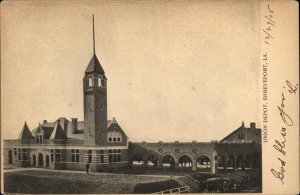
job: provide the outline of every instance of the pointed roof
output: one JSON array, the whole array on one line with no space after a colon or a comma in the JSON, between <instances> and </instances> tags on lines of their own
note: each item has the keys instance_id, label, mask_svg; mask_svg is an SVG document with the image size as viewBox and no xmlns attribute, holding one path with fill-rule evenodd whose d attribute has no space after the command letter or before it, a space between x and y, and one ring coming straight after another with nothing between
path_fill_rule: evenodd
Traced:
<instances>
[{"instance_id":1,"label":"pointed roof","mask_svg":"<svg viewBox=\"0 0 300 195\"><path fill-rule=\"evenodd\" d=\"M249 133L255 136L251 136L251 140L256 142L258 143L262 143L260 142L261 136L261 129L256 128L254 129L249 128L245 127L244 121L243 121L240 127L239 127L228 135L221 140L219 141L222 142L223 142L229 139L236 134L237 136L237 133L241 133L241 132L245 133Z\"/></svg>"},{"instance_id":2,"label":"pointed roof","mask_svg":"<svg viewBox=\"0 0 300 195\"><path fill-rule=\"evenodd\" d=\"M118 124L118 123L115 118L114 116L112 119L113 120L108 120L107 123L108 121L107 128L111 126L110 125L114 124L112 123Z\"/></svg>"},{"instance_id":3,"label":"pointed roof","mask_svg":"<svg viewBox=\"0 0 300 195\"><path fill-rule=\"evenodd\" d=\"M242 121L242 123L240 127L233 131L228 135L221 140L219 141L222 142L230 137L236 133L236 132L241 130L242 132L245 128L246 130L244 123L244 121Z\"/></svg>"},{"instance_id":4,"label":"pointed roof","mask_svg":"<svg viewBox=\"0 0 300 195\"><path fill-rule=\"evenodd\" d=\"M36 131L35 130L35 134L44 134L45 133L41 125L41 123L39 123L39 125Z\"/></svg>"},{"instance_id":5,"label":"pointed roof","mask_svg":"<svg viewBox=\"0 0 300 195\"><path fill-rule=\"evenodd\" d=\"M107 127L108 131L119 131L128 138L128 137L119 124L115 118L114 116L111 121L110 119L108 122L108 123ZM115 124L115 126L112 126L112 124Z\"/></svg>"},{"instance_id":6,"label":"pointed roof","mask_svg":"<svg viewBox=\"0 0 300 195\"><path fill-rule=\"evenodd\" d=\"M97 54L93 54L92 58L91 59L85 72L86 73L90 73L94 72L99 73L104 75L105 74L104 70L101 65L96 55Z\"/></svg>"},{"instance_id":7,"label":"pointed roof","mask_svg":"<svg viewBox=\"0 0 300 195\"><path fill-rule=\"evenodd\" d=\"M31 131L31 132L33 135L38 134L40 133L38 132L42 132L44 135L44 139L49 139L50 136L54 128L54 127L45 126L45 124L42 124L40 128L38 125L38 127Z\"/></svg>"},{"instance_id":8,"label":"pointed roof","mask_svg":"<svg viewBox=\"0 0 300 195\"><path fill-rule=\"evenodd\" d=\"M51 134L50 139L65 139L66 137L65 133L63 129L60 124L60 122L58 119L55 127Z\"/></svg>"},{"instance_id":9,"label":"pointed roof","mask_svg":"<svg viewBox=\"0 0 300 195\"><path fill-rule=\"evenodd\" d=\"M24 125L19 135L18 139L34 139L34 138L29 129L27 125L26 120L24 124Z\"/></svg>"}]
</instances>

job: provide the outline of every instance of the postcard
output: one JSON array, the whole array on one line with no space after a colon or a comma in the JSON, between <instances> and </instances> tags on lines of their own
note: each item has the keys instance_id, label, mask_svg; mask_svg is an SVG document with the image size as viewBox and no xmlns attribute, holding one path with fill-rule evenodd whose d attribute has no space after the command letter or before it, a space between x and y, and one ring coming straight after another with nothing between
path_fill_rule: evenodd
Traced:
<instances>
[{"instance_id":1,"label":"postcard","mask_svg":"<svg viewBox=\"0 0 300 195\"><path fill-rule=\"evenodd\" d=\"M99 194L234 193L285 194L299 194L299 4L295 1L242 1L234 0L208 1L145 1L37 1L29 0L23 1L10 0L1 2L1 194Z\"/></svg>"}]
</instances>

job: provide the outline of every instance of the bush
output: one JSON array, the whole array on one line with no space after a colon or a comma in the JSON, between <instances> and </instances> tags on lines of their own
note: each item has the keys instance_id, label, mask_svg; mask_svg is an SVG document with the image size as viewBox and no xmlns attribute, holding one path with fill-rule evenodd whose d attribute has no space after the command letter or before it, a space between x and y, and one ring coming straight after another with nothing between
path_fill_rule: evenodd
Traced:
<instances>
[{"instance_id":1,"label":"bush","mask_svg":"<svg viewBox=\"0 0 300 195\"><path fill-rule=\"evenodd\" d=\"M179 183L176 181L172 179L167 180L158 182L144 183L138 183L133 191L133 193L141 194L148 193L153 193L157 192L171 189L181 187Z\"/></svg>"}]
</instances>

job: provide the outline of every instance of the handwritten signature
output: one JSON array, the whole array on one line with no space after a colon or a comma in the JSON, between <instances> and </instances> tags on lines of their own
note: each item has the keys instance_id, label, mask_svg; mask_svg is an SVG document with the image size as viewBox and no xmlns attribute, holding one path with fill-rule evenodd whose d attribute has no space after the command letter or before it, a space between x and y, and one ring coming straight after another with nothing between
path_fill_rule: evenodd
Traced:
<instances>
[{"instance_id":1,"label":"handwritten signature","mask_svg":"<svg viewBox=\"0 0 300 195\"><path fill-rule=\"evenodd\" d=\"M292 126L293 125L293 121L289 115L284 111L285 106L286 108L285 101L286 101L285 96L283 91L282 93L282 98L280 107L278 106L277 106L280 112L281 117L285 124L289 126ZM289 89L288 90L289 94L290 93L296 94L297 88L297 84L296 86L292 86L292 84L288 81L286 81L286 83Z\"/></svg>"},{"instance_id":2,"label":"handwritten signature","mask_svg":"<svg viewBox=\"0 0 300 195\"><path fill-rule=\"evenodd\" d=\"M282 92L281 102L280 106L277 106L279 110L279 113L284 124L288 126L293 126L293 121L291 117L286 111L287 107L287 103L286 102L287 100L284 92ZM281 132L281 139L280 141L276 139L275 142L273 146L276 151L277 151L285 158L287 153L285 149L286 145L286 141L287 131L286 127L282 127ZM285 172L285 167L287 163L284 159L283 159L279 157L277 159L279 162L280 166L279 171L275 170L276 169L271 169L271 171L274 177L280 180L282 184L284 184ZM294 85L292 85L290 81L286 80L286 86L283 87L285 90L287 86L288 95L289 94L297 94L298 86L298 84Z\"/></svg>"}]
</instances>

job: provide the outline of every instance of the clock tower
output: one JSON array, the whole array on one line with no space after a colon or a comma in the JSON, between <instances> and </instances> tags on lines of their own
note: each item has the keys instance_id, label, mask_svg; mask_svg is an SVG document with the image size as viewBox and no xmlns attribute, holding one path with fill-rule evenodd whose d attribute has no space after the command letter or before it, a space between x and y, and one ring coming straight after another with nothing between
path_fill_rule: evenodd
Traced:
<instances>
[{"instance_id":1,"label":"clock tower","mask_svg":"<svg viewBox=\"0 0 300 195\"><path fill-rule=\"evenodd\" d=\"M89 63L84 75L83 80L84 107L84 145L106 145L107 141L107 79L104 71L96 55L95 50L95 40L94 15L93 18L93 55Z\"/></svg>"}]
</instances>

